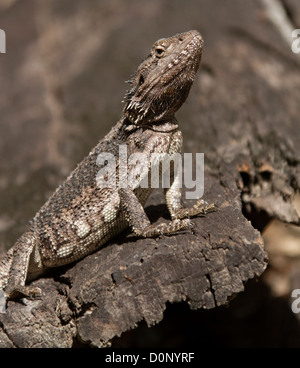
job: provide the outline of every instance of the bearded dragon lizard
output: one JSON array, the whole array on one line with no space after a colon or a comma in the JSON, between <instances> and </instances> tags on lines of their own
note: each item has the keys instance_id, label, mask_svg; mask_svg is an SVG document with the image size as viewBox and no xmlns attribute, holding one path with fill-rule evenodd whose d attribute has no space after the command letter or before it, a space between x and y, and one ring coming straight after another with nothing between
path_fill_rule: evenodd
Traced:
<instances>
[{"instance_id":1,"label":"bearded dragon lizard","mask_svg":"<svg viewBox=\"0 0 300 368\"><path fill-rule=\"evenodd\" d=\"M40 276L47 269L60 266L78 260L97 249L121 232L130 226L135 234L141 237L154 237L175 232L191 226L190 217L212 210L215 206L199 199L191 209L184 209L181 203L181 193L176 176L172 170L170 188L165 189L166 202L171 218L170 223L161 223L155 226L151 224L144 210L146 201L152 191L151 187L142 188L138 185L124 187L119 185L112 188L105 188L97 186L97 174L100 168L97 159L101 153L105 152L116 155L120 145L126 145L129 154L141 152L147 158L146 171L150 171L149 164L154 153L166 153L170 155L181 151L182 143L182 135L174 115L186 99L188 95L200 63L203 45L203 39L197 31L190 31L156 41L148 57L141 63L131 81L131 89L126 93L123 116L111 130L58 188L30 222L26 231L16 242L0 263L0 290L5 293L5 297L11 299L23 296L36 296L40 294L40 290L25 283ZM117 183L121 183L121 178L117 175Z\"/></svg>"}]
</instances>

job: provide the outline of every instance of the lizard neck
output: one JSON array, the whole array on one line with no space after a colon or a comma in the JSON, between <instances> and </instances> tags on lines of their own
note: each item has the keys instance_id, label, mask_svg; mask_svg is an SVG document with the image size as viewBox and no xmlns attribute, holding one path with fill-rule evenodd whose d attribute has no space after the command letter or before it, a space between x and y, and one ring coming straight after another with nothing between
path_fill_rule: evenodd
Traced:
<instances>
[{"instance_id":1,"label":"lizard neck","mask_svg":"<svg viewBox=\"0 0 300 368\"><path fill-rule=\"evenodd\" d=\"M128 132L132 132L142 127L144 129L148 129L152 130L156 132L163 132L168 133L178 129L178 123L176 118L174 117L170 119L161 121L159 122L151 122L144 124L140 125L132 124L131 123L126 117L124 117L123 124L128 125L124 128Z\"/></svg>"},{"instance_id":2,"label":"lizard neck","mask_svg":"<svg viewBox=\"0 0 300 368\"><path fill-rule=\"evenodd\" d=\"M178 123L175 117L173 119L160 122L160 123L147 124L144 126L156 132L163 132L168 133L178 129Z\"/></svg>"}]
</instances>

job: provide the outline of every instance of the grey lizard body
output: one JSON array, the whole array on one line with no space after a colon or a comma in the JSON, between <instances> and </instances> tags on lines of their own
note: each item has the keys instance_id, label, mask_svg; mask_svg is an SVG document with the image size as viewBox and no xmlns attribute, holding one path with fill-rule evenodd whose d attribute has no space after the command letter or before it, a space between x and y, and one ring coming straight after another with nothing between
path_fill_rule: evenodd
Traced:
<instances>
[{"instance_id":1,"label":"grey lizard body","mask_svg":"<svg viewBox=\"0 0 300 368\"><path fill-rule=\"evenodd\" d=\"M106 152L116 156L120 145L126 145L129 156L134 153L143 153L146 158L144 164L148 169L153 153L166 153L170 155L180 152L182 145L182 136L174 115L186 99L199 66L202 52L203 41L198 31L191 31L157 41L153 46L149 55L140 65L131 81L131 89L126 93L124 112L120 120L58 188L30 222L27 230L17 241L0 263L0 289L5 290L6 298L15 298L21 295L28 296L38 294L38 290L24 284L40 275L47 269L70 263L79 259L92 252L130 226L137 235L143 237L153 237L174 232L190 226L190 217L215 208L200 199L192 209L183 209L181 202L181 192L173 171L170 189L165 190L166 203L173 221L155 226L151 224L143 209L152 188L142 188L137 184L123 188L119 185L122 179L117 175L115 188L102 188L97 185L97 175L101 167L97 160L99 154ZM135 166L129 167L129 173ZM121 164L116 160L117 167Z\"/></svg>"}]
</instances>

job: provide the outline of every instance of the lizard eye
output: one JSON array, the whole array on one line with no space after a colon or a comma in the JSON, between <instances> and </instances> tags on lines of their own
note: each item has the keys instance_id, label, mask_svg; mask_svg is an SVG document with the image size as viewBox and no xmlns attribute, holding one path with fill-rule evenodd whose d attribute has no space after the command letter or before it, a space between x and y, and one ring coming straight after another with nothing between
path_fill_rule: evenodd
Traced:
<instances>
[{"instance_id":1,"label":"lizard eye","mask_svg":"<svg viewBox=\"0 0 300 368\"><path fill-rule=\"evenodd\" d=\"M162 46L158 46L155 48L155 52L157 57L161 57L165 50L164 49Z\"/></svg>"}]
</instances>

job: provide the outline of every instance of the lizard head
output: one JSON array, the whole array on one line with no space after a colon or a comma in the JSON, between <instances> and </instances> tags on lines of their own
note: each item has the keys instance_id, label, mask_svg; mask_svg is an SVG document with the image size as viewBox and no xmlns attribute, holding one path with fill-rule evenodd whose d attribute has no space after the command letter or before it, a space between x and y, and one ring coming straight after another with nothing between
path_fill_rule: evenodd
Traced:
<instances>
[{"instance_id":1,"label":"lizard head","mask_svg":"<svg viewBox=\"0 0 300 368\"><path fill-rule=\"evenodd\" d=\"M177 110L179 109L187 97L199 66L203 47L203 40L200 34L196 31L190 31L167 38L161 39L155 42L148 57L142 62L130 82L132 84L131 88L126 94L124 112L126 118L134 125L140 125L151 122L153 123L163 121L172 118Z\"/></svg>"}]
</instances>

